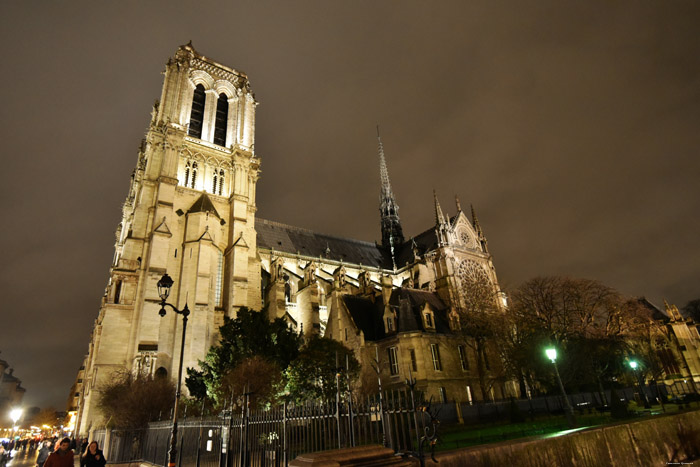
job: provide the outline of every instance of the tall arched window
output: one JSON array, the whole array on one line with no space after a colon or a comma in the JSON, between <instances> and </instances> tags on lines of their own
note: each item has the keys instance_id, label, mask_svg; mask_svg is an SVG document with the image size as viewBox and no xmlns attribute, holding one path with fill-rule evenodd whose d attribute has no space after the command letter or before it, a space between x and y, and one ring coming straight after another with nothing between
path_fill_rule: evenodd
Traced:
<instances>
[{"instance_id":1,"label":"tall arched window","mask_svg":"<svg viewBox=\"0 0 700 467\"><path fill-rule=\"evenodd\" d=\"M220 170L219 171L219 176L218 195L222 195L224 182L225 177L225 173L223 169L222 169Z\"/></svg>"},{"instance_id":2,"label":"tall arched window","mask_svg":"<svg viewBox=\"0 0 700 467\"><path fill-rule=\"evenodd\" d=\"M223 93L219 95L217 102L215 121L214 144L222 146L226 146L227 121L228 111L228 97Z\"/></svg>"},{"instance_id":3,"label":"tall arched window","mask_svg":"<svg viewBox=\"0 0 700 467\"><path fill-rule=\"evenodd\" d=\"M190 120L189 130L188 134L197 138L201 138L205 103L205 88L199 83L194 90Z\"/></svg>"},{"instance_id":4,"label":"tall arched window","mask_svg":"<svg viewBox=\"0 0 700 467\"><path fill-rule=\"evenodd\" d=\"M185 172L184 186L188 186L189 182L190 173L191 169L191 165L189 161L186 163Z\"/></svg>"},{"instance_id":5,"label":"tall arched window","mask_svg":"<svg viewBox=\"0 0 700 467\"><path fill-rule=\"evenodd\" d=\"M215 169L214 168L212 193L215 194L217 193L218 171Z\"/></svg>"},{"instance_id":6,"label":"tall arched window","mask_svg":"<svg viewBox=\"0 0 700 467\"><path fill-rule=\"evenodd\" d=\"M195 186L197 174L198 165L197 162L193 162L192 165L192 173L191 184L191 188L195 188Z\"/></svg>"}]
</instances>

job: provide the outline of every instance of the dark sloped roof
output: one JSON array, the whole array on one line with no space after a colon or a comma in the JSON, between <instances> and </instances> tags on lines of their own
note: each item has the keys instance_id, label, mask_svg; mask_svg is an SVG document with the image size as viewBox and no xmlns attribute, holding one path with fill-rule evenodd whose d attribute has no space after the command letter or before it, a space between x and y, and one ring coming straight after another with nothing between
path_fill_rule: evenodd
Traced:
<instances>
[{"instance_id":1,"label":"dark sloped roof","mask_svg":"<svg viewBox=\"0 0 700 467\"><path fill-rule=\"evenodd\" d=\"M421 313L426 303L429 304L434 313L435 325L436 332L441 333L450 333L448 317L447 316L448 308L442 301L436 293L413 289L406 289L402 288L393 290L390 300L391 307L398 307L398 319L397 328L399 332L417 331L421 331L425 330Z\"/></svg>"},{"instance_id":2,"label":"dark sloped roof","mask_svg":"<svg viewBox=\"0 0 700 467\"><path fill-rule=\"evenodd\" d=\"M647 310L649 318L656 321L669 321L670 319L663 311L644 297L640 297L636 300Z\"/></svg>"},{"instance_id":3,"label":"dark sloped roof","mask_svg":"<svg viewBox=\"0 0 700 467\"><path fill-rule=\"evenodd\" d=\"M434 313L435 323L435 332L445 334L450 332L449 323L447 315L448 309L436 293L411 289L393 289L389 303L392 309L397 315L397 332L425 331L421 312L425 304L429 304ZM383 321L384 306L382 300L379 296L374 302L371 297L363 296L345 295L341 298L357 326L362 330L367 341L376 341L387 337Z\"/></svg>"},{"instance_id":4,"label":"dark sloped roof","mask_svg":"<svg viewBox=\"0 0 700 467\"><path fill-rule=\"evenodd\" d=\"M188 212L189 213L208 212L214 215L218 218L221 219L221 218L213 204L211 200L204 192L193 204L189 209Z\"/></svg>"},{"instance_id":5,"label":"dark sloped roof","mask_svg":"<svg viewBox=\"0 0 700 467\"><path fill-rule=\"evenodd\" d=\"M382 339L386 336L383 321L383 312L384 307L381 297L375 301L365 296L343 295L343 300L356 325L363 331L366 340L370 341L374 341Z\"/></svg>"},{"instance_id":6,"label":"dark sloped roof","mask_svg":"<svg viewBox=\"0 0 700 467\"><path fill-rule=\"evenodd\" d=\"M431 228L406 241L396 249L396 264L399 268L404 266L408 263L413 263L414 261L413 243L415 242L418 252L421 255L428 251L433 250L437 248L437 238L435 228L431 226Z\"/></svg>"},{"instance_id":7,"label":"dark sloped roof","mask_svg":"<svg viewBox=\"0 0 700 467\"><path fill-rule=\"evenodd\" d=\"M321 234L305 229L267 220L256 218L255 225L257 236L257 243L259 247L266 248L289 253L315 257L322 256L329 259L368 266L387 268L391 268L391 260L380 246L372 243Z\"/></svg>"}]
</instances>

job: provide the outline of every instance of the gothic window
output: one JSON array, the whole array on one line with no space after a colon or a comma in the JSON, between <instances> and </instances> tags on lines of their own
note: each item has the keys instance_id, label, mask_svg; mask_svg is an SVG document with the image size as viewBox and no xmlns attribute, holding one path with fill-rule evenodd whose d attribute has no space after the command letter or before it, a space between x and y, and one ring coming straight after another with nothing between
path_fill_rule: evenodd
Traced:
<instances>
[{"instance_id":1,"label":"gothic window","mask_svg":"<svg viewBox=\"0 0 700 467\"><path fill-rule=\"evenodd\" d=\"M399 367L397 353L397 347L391 347L387 349L388 353L389 361L390 375L399 375Z\"/></svg>"},{"instance_id":2,"label":"gothic window","mask_svg":"<svg viewBox=\"0 0 700 467\"><path fill-rule=\"evenodd\" d=\"M215 121L214 140L214 144L221 146L225 146L226 144L227 122L228 110L228 99L226 95L221 93L217 101Z\"/></svg>"},{"instance_id":3,"label":"gothic window","mask_svg":"<svg viewBox=\"0 0 700 467\"><path fill-rule=\"evenodd\" d=\"M205 101L206 100L204 85L198 84L194 90L191 113L190 113L189 135L201 139L204 113Z\"/></svg>"},{"instance_id":4,"label":"gothic window","mask_svg":"<svg viewBox=\"0 0 700 467\"><path fill-rule=\"evenodd\" d=\"M219 180L218 188L218 192L217 194L215 189L215 194L222 195L224 182L225 177L225 173L223 169L220 169L219 172L218 176Z\"/></svg>"},{"instance_id":5,"label":"gothic window","mask_svg":"<svg viewBox=\"0 0 700 467\"><path fill-rule=\"evenodd\" d=\"M223 255L220 250L218 253L218 261L216 281L215 296L215 300L216 306L222 306L222 293L223 279L222 281L223 275Z\"/></svg>"},{"instance_id":6,"label":"gothic window","mask_svg":"<svg viewBox=\"0 0 700 467\"><path fill-rule=\"evenodd\" d=\"M191 179L191 183L190 188L195 188L198 166L197 162L193 162L192 165Z\"/></svg>"},{"instance_id":7,"label":"gothic window","mask_svg":"<svg viewBox=\"0 0 700 467\"><path fill-rule=\"evenodd\" d=\"M218 174L216 169L214 170L213 179L213 184L212 193L215 194L217 193L217 188Z\"/></svg>"},{"instance_id":8,"label":"gothic window","mask_svg":"<svg viewBox=\"0 0 700 467\"><path fill-rule=\"evenodd\" d=\"M186 163L185 172L184 186L188 186L189 182L190 175L191 169L191 164L189 161Z\"/></svg>"},{"instance_id":9,"label":"gothic window","mask_svg":"<svg viewBox=\"0 0 700 467\"><path fill-rule=\"evenodd\" d=\"M433 364L434 370L437 371L442 371L441 361L440 356L438 344L430 344L431 353Z\"/></svg>"},{"instance_id":10,"label":"gothic window","mask_svg":"<svg viewBox=\"0 0 700 467\"><path fill-rule=\"evenodd\" d=\"M472 260L463 260L458 263L457 269L458 275L462 284L465 288L471 287L475 284L487 284L490 282L485 270L480 264Z\"/></svg>"}]
</instances>

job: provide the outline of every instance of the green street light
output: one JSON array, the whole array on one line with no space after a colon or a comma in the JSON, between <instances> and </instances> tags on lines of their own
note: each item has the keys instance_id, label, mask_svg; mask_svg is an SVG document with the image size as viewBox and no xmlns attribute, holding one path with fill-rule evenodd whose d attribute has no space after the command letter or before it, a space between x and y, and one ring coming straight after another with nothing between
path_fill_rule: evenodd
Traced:
<instances>
[{"instance_id":1,"label":"green street light","mask_svg":"<svg viewBox=\"0 0 700 467\"><path fill-rule=\"evenodd\" d=\"M565 391L558 369L556 362L557 352L555 348L551 347L544 350L547 356L551 361L554 367L560 389L564 399L565 405L565 413L568 424L570 428L574 428L576 425L573 409Z\"/></svg>"},{"instance_id":2,"label":"green street light","mask_svg":"<svg viewBox=\"0 0 700 467\"><path fill-rule=\"evenodd\" d=\"M635 375L639 387L640 395L643 398L644 406L647 410L651 407L646 393L644 387L641 374L638 371L638 362L634 360L630 360L629 365L633 371Z\"/></svg>"}]
</instances>

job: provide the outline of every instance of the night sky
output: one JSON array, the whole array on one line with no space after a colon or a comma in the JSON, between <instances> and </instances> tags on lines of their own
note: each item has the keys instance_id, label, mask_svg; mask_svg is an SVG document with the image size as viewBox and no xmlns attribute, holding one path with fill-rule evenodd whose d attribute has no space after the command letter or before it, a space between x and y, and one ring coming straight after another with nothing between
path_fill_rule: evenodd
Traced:
<instances>
[{"instance_id":1,"label":"night sky","mask_svg":"<svg viewBox=\"0 0 700 467\"><path fill-rule=\"evenodd\" d=\"M371 241L380 239L378 204L379 176L375 125L380 124L391 179L407 238L434 224L432 189L436 189L444 211L455 214L454 195L466 206L473 202L486 235L502 286L507 290L537 275L565 275L598 279L628 295L643 295L659 305L664 298L680 306L700 295L700 157L700 3L696 1L601 2L327 1L9 2L0 2L2 154L0 176L2 268L0 272L0 357L11 364L27 389L25 404L62 408L87 348L113 256L114 235L153 101L160 97L164 65L180 45L192 40L197 52L248 74L260 105L257 110L256 151L263 163L257 194L258 216L331 234Z\"/></svg>"}]
</instances>

